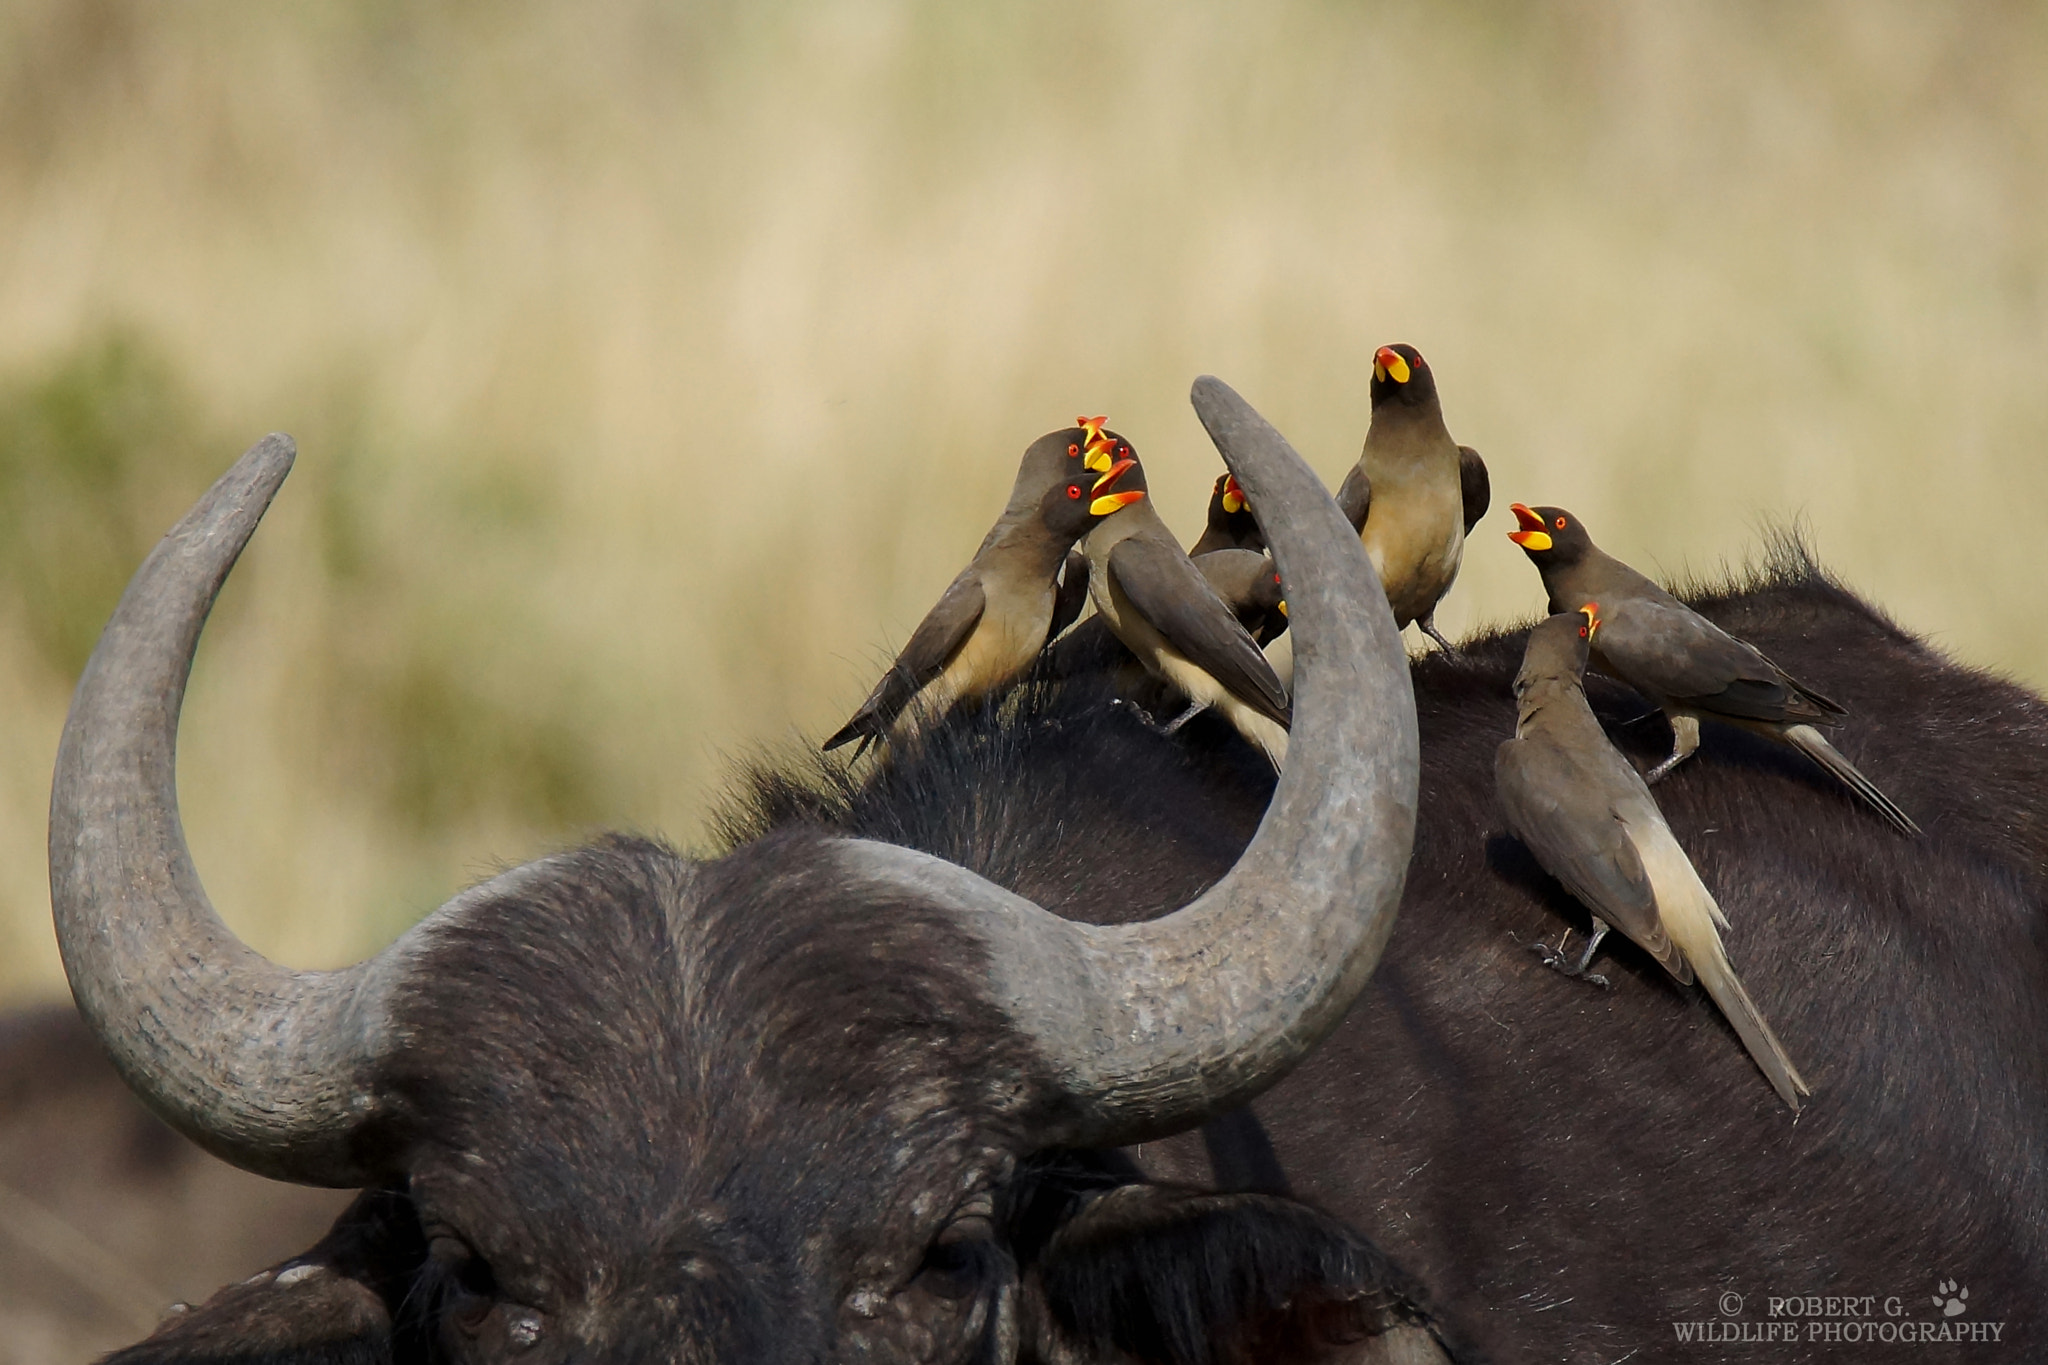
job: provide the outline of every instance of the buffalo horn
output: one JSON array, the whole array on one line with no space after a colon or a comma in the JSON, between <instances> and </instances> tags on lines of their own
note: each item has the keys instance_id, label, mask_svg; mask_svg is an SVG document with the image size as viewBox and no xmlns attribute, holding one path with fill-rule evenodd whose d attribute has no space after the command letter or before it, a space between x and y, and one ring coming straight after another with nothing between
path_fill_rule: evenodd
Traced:
<instances>
[{"instance_id":1,"label":"buffalo horn","mask_svg":"<svg viewBox=\"0 0 2048 1365\"><path fill-rule=\"evenodd\" d=\"M291 466L296 448L288 437L272 434L246 453L160 543L131 581L83 673L63 732L53 783L49 844L52 902L59 945L76 1001L128 1084L171 1124L229 1162L278 1178L350 1188L372 1178L351 1155L349 1139L370 1112L364 1065L375 1054L383 994L397 950L340 972L298 972L279 967L241 943L215 914L188 853L175 792L175 747L180 710L199 634L217 593Z\"/></svg>"}]
</instances>

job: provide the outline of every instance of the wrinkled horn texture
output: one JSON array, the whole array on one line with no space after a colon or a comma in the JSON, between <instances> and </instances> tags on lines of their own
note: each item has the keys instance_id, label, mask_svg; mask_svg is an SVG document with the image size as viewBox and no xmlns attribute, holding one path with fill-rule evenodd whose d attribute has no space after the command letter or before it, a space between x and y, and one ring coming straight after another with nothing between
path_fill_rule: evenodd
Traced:
<instances>
[{"instance_id":1,"label":"wrinkled horn texture","mask_svg":"<svg viewBox=\"0 0 2048 1365\"><path fill-rule=\"evenodd\" d=\"M1413 695L1400 634L1363 547L1317 478L1277 431L1223 382L1207 375L1194 383L1192 401L1218 450L1259 511L1284 581L1295 640L1296 690L1290 759L1252 843L1229 874L1188 906L1150 923L1098 926L1065 921L961 868L897 846L849 840L845 856L854 874L954 904L990 945L992 992L1061 1076L1081 1118L1057 1140L1087 1144L1132 1142L1171 1132L1248 1100L1284 1075L1336 1026L1371 974L1392 929L1413 842L1420 765Z\"/></svg>"},{"instance_id":2,"label":"wrinkled horn texture","mask_svg":"<svg viewBox=\"0 0 2048 1365\"><path fill-rule=\"evenodd\" d=\"M241 943L214 913L190 858L176 801L175 758L178 719L198 637L219 589L292 465L296 448L288 437L272 434L246 453L160 543L131 581L83 673L62 736L52 790L49 853L55 928L75 999L130 1086L170 1123L224 1159L261 1174L308 1183L353 1187L366 1179L346 1149L369 1104L358 1084L373 1047L383 975L372 962L341 972L296 972L276 966Z\"/></svg>"}]
</instances>

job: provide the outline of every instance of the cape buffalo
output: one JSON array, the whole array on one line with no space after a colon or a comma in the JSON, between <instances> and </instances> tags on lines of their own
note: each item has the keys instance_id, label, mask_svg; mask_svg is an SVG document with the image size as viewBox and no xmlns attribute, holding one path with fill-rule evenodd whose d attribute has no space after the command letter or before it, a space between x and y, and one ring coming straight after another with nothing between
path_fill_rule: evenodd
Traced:
<instances>
[{"instance_id":1,"label":"cape buffalo","mask_svg":"<svg viewBox=\"0 0 2048 1365\"><path fill-rule=\"evenodd\" d=\"M1069 818L1041 810L1052 844L1000 840L961 863L795 818L708 862L642 839L616 838L515 869L459 895L374 959L337 973L290 972L255 955L214 916L186 850L177 812L173 747L183 688L207 609L293 458L287 439L265 440L226 475L139 569L82 678L59 752L49 843L58 938L77 1002L127 1082L171 1124L235 1165L287 1180L365 1191L318 1246L183 1313L116 1361L163 1361L1184 1361L1297 1357L1339 1340L1386 1359L1441 1359L1445 1342L1413 1284L1346 1223L1291 1198L1153 1184L1110 1147L1179 1132L1260 1094L1338 1025L1390 933L1412 842L1417 767L1413 704L1398 636L1363 551L1307 466L1225 385L1203 379L1194 400L1227 462L1268 519L1298 635L1297 755L1249 829L1226 810L1210 828L1241 852L1162 918L1103 926L1060 917L999 884L1006 869L1107 907L1127 897L1158 911L1143 829L1076 788ZM999 784L975 798L988 811L1008 802Z\"/></svg>"},{"instance_id":2,"label":"cape buffalo","mask_svg":"<svg viewBox=\"0 0 2048 1365\"><path fill-rule=\"evenodd\" d=\"M210 939L165 1000L103 999L100 1025L135 1084L189 1131L246 1166L372 1186L320 1247L174 1320L124 1361L483 1359L533 1338L523 1359L1312 1359L1320 1342L1358 1338L1352 1352L1578 1361L2029 1358L2048 1288L2048 965L2048 704L2011 684L1943 660L1787 549L1751 581L1687 599L1855 711L1837 742L1923 821L1925 837L1902 840L1794 756L1711 726L1701 756L1656 791L1674 828L1731 917L1730 954L1816 1093L1795 1123L1712 1007L1627 944L1613 947L1607 994L1549 973L1525 947L1586 918L1503 831L1491 797L1492 750L1511 730L1519 632L1491 635L1413 666L1424 766L1403 917L1378 971L1340 1028L1255 1105L1120 1156L1076 1145L1163 1134L1229 1104L1226 1083L1171 1117L1092 1130L1044 1073L1041 1021L928 882L879 894L828 859L850 837L925 850L1073 920L1126 924L1168 914L1232 873L1275 793L1265 761L1206 719L1162 740L1081 676L960 716L857 781L834 767L759 773L726 816L731 852L704 864L626 841L562 856L466 894L378 960L395 976L314 1007L308 978L243 957L255 987L219 965L243 953L205 913L175 834L167 745L150 761L157 815L135 814L137 779L104 778L129 841L185 880L166 915ZM233 999L306 1003L379 1041L334 1066L271 1068L245 1035L321 1047L321 1029L278 1021L160 1043L162 1021ZM1589 694L1619 744L1648 763L1668 739L1639 698L1596 677ZM345 1139L260 1140L312 1104L355 1117ZM131 870L60 902L86 932L143 877ZM1387 736L1295 745L1296 766L1399 752ZM1297 997L1297 965L1206 1009L1230 1015ZM1399 717L1401 689L1348 680L1347 723ZM1303 641L1304 737L1332 654ZM178 679L197 630L193 618L167 648ZM214 583L253 522L255 498L217 560Z\"/></svg>"},{"instance_id":3,"label":"cape buffalo","mask_svg":"<svg viewBox=\"0 0 2048 1365\"><path fill-rule=\"evenodd\" d=\"M1854 711L1836 741L1925 824L1923 837L1904 839L1804 758L1733 729L1710 726L1699 758L1655 789L1666 816L1731 919L1730 955L1816 1093L1795 1122L1699 987L1679 987L1650 956L1626 942L1608 949L1609 992L1549 972L1528 946L1588 925L1588 915L1507 835L1493 798L1493 752L1512 731L1524 630L1492 633L1412 665L1423 761L1416 842L1398 927L1372 980L1342 1027L1248 1112L1136 1154L1154 1176L1299 1195L1344 1218L1423 1284L1444 1338L1496 1361L2040 1359L2048 1345L2048 862L2048 703L2012 683L1950 662L1831 580L1790 540L1744 583L1685 594L1692 605ZM1009 714L964 720L868 782L764 773L733 820L736 839L804 821L909 844L968 863L1058 912L1092 920L1162 913L1227 869L1257 820L1270 782L1257 755L1205 718L1166 742L1074 680ZM1669 750L1667 726L1621 684L1594 676L1588 691L1611 736L1645 768Z\"/></svg>"}]
</instances>

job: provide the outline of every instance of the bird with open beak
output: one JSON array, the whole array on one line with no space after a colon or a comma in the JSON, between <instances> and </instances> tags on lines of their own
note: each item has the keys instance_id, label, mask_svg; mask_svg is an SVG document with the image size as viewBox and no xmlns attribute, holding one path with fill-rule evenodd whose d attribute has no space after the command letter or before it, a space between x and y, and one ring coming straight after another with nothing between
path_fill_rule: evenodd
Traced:
<instances>
[{"instance_id":1,"label":"bird with open beak","mask_svg":"<svg viewBox=\"0 0 2048 1365\"><path fill-rule=\"evenodd\" d=\"M1604 603L1605 621L1593 658L1595 666L1624 682L1665 713L1673 730L1673 752L1647 775L1650 783L1658 782L1700 747L1700 719L1709 718L1741 728L1802 752L1848 787L1903 834L1919 834L1919 826L1844 756L1815 727L1838 725L1848 716L1845 708L1796 680L1752 646L1725 632L1643 575L1596 547L1579 518L1560 507L1511 505L1520 527L1508 537L1524 550L1541 574L1554 612L1589 599Z\"/></svg>"},{"instance_id":2,"label":"bird with open beak","mask_svg":"<svg viewBox=\"0 0 2048 1365\"><path fill-rule=\"evenodd\" d=\"M1144 489L1119 487L1119 481L1136 467L1134 460L1088 467L1091 442L1123 443L1095 420L1039 438L1026 452L1017 487L1026 492L1026 475L1040 485L1029 516L1016 514L1017 494L974 558L955 578L853 717L823 744L829 750L859 738L862 747L885 737L897 742L956 705L994 695L1026 671L1049 640L1078 610L1078 601L1063 607L1059 579L1072 546L1093 524L1145 498ZM1077 586L1085 577L1076 571L1069 576Z\"/></svg>"},{"instance_id":3,"label":"bird with open beak","mask_svg":"<svg viewBox=\"0 0 2048 1365\"><path fill-rule=\"evenodd\" d=\"M1089 561L1089 599L1109 630L1152 675L1166 682L1188 699L1187 709L1160 729L1170 734L1205 709L1215 708L1278 769L1285 761L1291 712L1289 694L1258 645L1180 545L1148 499L1117 510L1089 530L1081 546ZM1091 458L1091 467L1106 472L1137 458L1126 442L1105 440ZM1145 488L1141 465L1124 473L1119 488Z\"/></svg>"},{"instance_id":4,"label":"bird with open beak","mask_svg":"<svg viewBox=\"0 0 2048 1365\"><path fill-rule=\"evenodd\" d=\"M1783 1101L1797 1113L1801 1095L1811 1092L1736 975L1717 932L1729 923L1673 835L1641 775L1611 744L1586 700L1582 681L1590 649L1606 630L1601 603L1590 602L1551 616L1532 628L1515 684L1518 712L1515 734L1498 748L1495 765L1497 797L1509 829L1592 915L1592 933L1577 963L1568 963L1562 950L1537 945L1547 965L1605 987L1606 979L1585 973L1604 936L1613 928L1645 950L1682 984L1698 978Z\"/></svg>"},{"instance_id":5,"label":"bird with open beak","mask_svg":"<svg viewBox=\"0 0 2048 1365\"><path fill-rule=\"evenodd\" d=\"M1338 489L1337 502L1359 533L1385 588L1398 625L1414 623L1445 651L1456 653L1434 625L1433 612L1458 575L1465 539L1490 504L1490 488L1486 467L1475 450L1458 445L1447 431L1433 371L1413 346L1397 344L1380 347L1375 355L1370 386L1371 422L1359 458Z\"/></svg>"}]
</instances>

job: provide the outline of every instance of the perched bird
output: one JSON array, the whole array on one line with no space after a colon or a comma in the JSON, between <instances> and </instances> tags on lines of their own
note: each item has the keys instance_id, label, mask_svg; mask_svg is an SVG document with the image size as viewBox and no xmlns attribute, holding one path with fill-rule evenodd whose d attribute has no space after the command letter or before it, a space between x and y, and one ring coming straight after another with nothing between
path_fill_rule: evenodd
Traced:
<instances>
[{"instance_id":1,"label":"perched bird","mask_svg":"<svg viewBox=\"0 0 2048 1365\"><path fill-rule=\"evenodd\" d=\"M1577 964L1565 964L1563 951L1538 946L1547 963L1568 975L1581 977L1610 927L1649 952L1680 983L1691 983L1695 972L1781 1098L1796 1112L1808 1088L1730 966L1717 929L1729 924L1675 839L1643 779L1609 741L1586 701L1582 681L1591 643L1606 636L1601 603L1588 602L1578 609L1551 616L1532 629L1515 686L1518 714L1515 735L1499 747L1495 762L1496 790L1508 827L1546 869L1592 913L1592 935Z\"/></svg>"},{"instance_id":2,"label":"perched bird","mask_svg":"<svg viewBox=\"0 0 2048 1365\"><path fill-rule=\"evenodd\" d=\"M1154 675L1169 683L1190 701L1187 710L1161 729L1170 734L1202 710L1215 707L1278 768L1285 762L1291 710L1286 689L1256 643L1172 535L1149 501L1138 501L1106 517L1089 530L1081 546L1090 562L1089 589L1092 603L1111 633ZM1120 440L1091 458L1097 468L1137 458ZM1121 488L1144 489L1142 466L1125 473Z\"/></svg>"},{"instance_id":3,"label":"perched bird","mask_svg":"<svg viewBox=\"0 0 2048 1365\"><path fill-rule=\"evenodd\" d=\"M1605 622L1594 657L1595 665L1635 689L1667 715L1674 733L1673 751L1646 778L1653 785L1698 749L1702 716L1734 725L1799 750L1839 779L1904 834L1918 834L1920 828L1814 727L1838 724L1848 715L1844 707L1796 681L1754 647L1726 633L1637 571L1598 549L1577 517L1556 506L1531 508L1518 503L1511 506L1521 528L1509 534L1541 572L1553 613L1592 599L1603 603Z\"/></svg>"},{"instance_id":4,"label":"perched bird","mask_svg":"<svg viewBox=\"0 0 2048 1365\"><path fill-rule=\"evenodd\" d=\"M1223 548L1191 555L1193 564L1258 645L1266 646L1286 631L1288 625L1281 578L1270 554L1237 548Z\"/></svg>"},{"instance_id":5,"label":"perched bird","mask_svg":"<svg viewBox=\"0 0 2048 1365\"><path fill-rule=\"evenodd\" d=\"M1227 472L1217 477L1208 507L1205 531L1188 553L1195 558L1220 549L1237 549L1263 552L1266 548L1265 540L1244 493L1231 474Z\"/></svg>"},{"instance_id":6,"label":"perched bird","mask_svg":"<svg viewBox=\"0 0 2048 1365\"><path fill-rule=\"evenodd\" d=\"M1076 417L1074 427L1047 435L1029 446L1022 458L1006 506L976 551L978 557L1015 525L1029 522L1039 514L1041 501L1049 487L1086 467L1090 445L1103 438L1107 416Z\"/></svg>"},{"instance_id":7,"label":"perched bird","mask_svg":"<svg viewBox=\"0 0 2048 1365\"><path fill-rule=\"evenodd\" d=\"M1228 472L1217 477L1208 507L1205 531L1187 553L1246 629L1263 648L1286 631L1287 621L1278 572L1266 550L1265 539L1242 488Z\"/></svg>"},{"instance_id":8,"label":"perched bird","mask_svg":"<svg viewBox=\"0 0 2048 1365\"><path fill-rule=\"evenodd\" d=\"M1359 459L1340 486L1336 500L1360 535L1386 590L1398 626L1414 622L1444 650L1455 652L1434 625L1433 612L1458 575L1466 535L1488 509L1491 491L1485 465L1475 450L1456 444L1447 431L1432 370L1413 347L1398 343L1376 351L1370 390L1371 420Z\"/></svg>"},{"instance_id":9,"label":"perched bird","mask_svg":"<svg viewBox=\"0 0 2048 1365\"><path fill-rule=\"evenodd\" d=\"M1095 521L1146 497L1142 489L1123 491L1114 486L1134 461L1099 473L1086 469L1086 426L1043 436L1026 451L1023 471L1046 480L1030 516L1019 518L1009 508L968 566L955 578L851 720L823 743L827 751L858 738L863 746L883 738L901 738L906 730L940 715L959 701L982 698L1023 674L1046 644L1060 611L1079 612L1078 598L1063 606L1057 581L1074 543ZM1069 567L1075 579L1085 578L1085 560Z\"/></svg>"}]
</instances>

